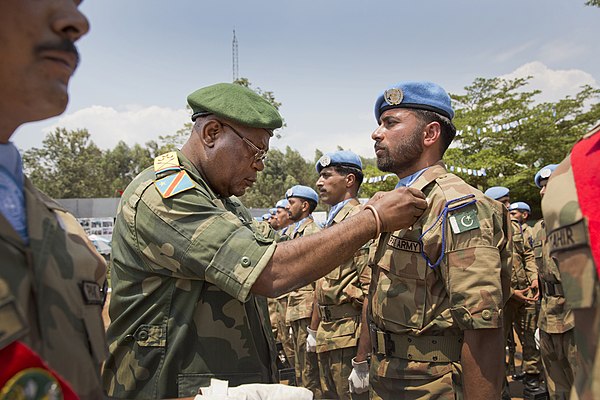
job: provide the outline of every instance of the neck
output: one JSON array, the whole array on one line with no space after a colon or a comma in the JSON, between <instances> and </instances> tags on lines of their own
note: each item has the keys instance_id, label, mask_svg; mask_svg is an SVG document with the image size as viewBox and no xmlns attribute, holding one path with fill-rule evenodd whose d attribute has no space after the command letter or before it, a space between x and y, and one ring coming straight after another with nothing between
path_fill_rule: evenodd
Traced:
<instances>
[{"instance_id":1,"label":"neck","mask_svg":"<svg viewBox=\"0 0 600 400\"><path fill-rule=\"evenodd\" d=\"M440 157L435 157L430 155L428 156L423 152L423 156L418 160L410 167L396 173L397 177L401 179L405 177L409 176L423 169L430 167L440 161Z\"/></svg>"}]
</instances>

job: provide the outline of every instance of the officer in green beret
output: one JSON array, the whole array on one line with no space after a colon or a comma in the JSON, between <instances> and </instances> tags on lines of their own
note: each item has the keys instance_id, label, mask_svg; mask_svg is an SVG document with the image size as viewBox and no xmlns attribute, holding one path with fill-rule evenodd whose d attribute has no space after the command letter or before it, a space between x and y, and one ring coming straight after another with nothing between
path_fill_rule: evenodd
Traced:
<instances>
[{"instance_id":1,"label":"officer in green beret","mask_svg":"<svg viewBox=\"0 0 600 400\"><path fill-rule=\"evenodd\" d=\"M161 155L127 187L122 197L113 234L111 321L107 334L110 354L104 368L103 381L107 395L113 398L141 399L186 397L195 395L199 387L209 386L211 377L228 380L231 387L251 383L270 383L275 381L275 350L265 297L276 297L314 281L330 271L340 260L348 257L379 232L410 226L428 205L420 190L404 189L375 195L368 209L358 212L351 223L342 223L323 232L288 242L277 243L275 233L266 222L256 222L238 199L256 180L258 172L262 171L273 130L282 126L282 118L271 104L249 89L235 84L221 83L197 90L188 97L194 123L190 136L181 150Z\"/></svg>"}]
</instances>

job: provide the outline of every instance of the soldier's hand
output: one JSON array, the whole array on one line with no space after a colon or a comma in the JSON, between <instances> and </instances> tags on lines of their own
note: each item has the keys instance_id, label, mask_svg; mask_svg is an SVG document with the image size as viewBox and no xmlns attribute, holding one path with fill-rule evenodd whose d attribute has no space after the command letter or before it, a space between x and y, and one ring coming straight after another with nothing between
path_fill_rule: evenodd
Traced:
<instances>
[{"instance_id":1,"label":"soldier's hand","mask_svg":"<svg viewBox=\"0 0 600 400\"><path fill-rule=\"evenodd\" d=\"M316 344L317 346L316 339L316 334L317 332L307 327L307 333L308 333L306 341L306 351L312 353L316 352Z\"/></svg>"},{"instance_id":2,"label":"soldier's hand","mask_svg":"<svg viewBox=\"0 0 600 400\"><path fill-rule=\"evenodd\" d=\"M381 220L381 232L391 232L412 226L427 208L428 204L425 196L420 190L413 188L402 187L389 192L379 192L374 195L367 204L373 206L377 211Z\"/></svg>"},{"instance_id":3,"label":"soldier's hand","mask_svg":"<svg viewBox=\"0 0 600 400\"><path fill-rule=\"evenodd\" d=\"M512 297L516 300L525 303L533 303L536 301L534 297L529 297L525 294L531 289L531 287L527 287L527 288L520 290L514 290Z\"/></svg>"},{"instance_id":4,"label":"soldier's hand","mask_svg":"<svg viewBox=\"0 0 600 400\"><path fill-rule=\"evenodd\" d=\"M539 286L539 280L537 279L533 281L530 287L532 292L534 301L538 301L540 297Z\"/></svg>"},{"instance_id":5,"label":"soldier's hand","mask_svg":"<svg viewBox=\"0 0 600 400\"><path fill-rule=\"evenodd\" d=\"M352 363L353 369L348 379L349 387L349 392L359 394L368 391L369 385L369 368L367 360L360 362L356 362L354 357Z\"/></svg>"}]
</instances>

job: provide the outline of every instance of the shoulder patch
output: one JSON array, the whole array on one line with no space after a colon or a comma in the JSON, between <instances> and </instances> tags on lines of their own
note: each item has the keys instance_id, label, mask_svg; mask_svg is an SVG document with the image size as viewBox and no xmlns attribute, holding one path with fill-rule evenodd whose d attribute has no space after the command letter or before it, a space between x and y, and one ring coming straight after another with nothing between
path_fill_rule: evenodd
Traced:
<instances>
[{"instance_id":1,"label":"shoulder patch","mask_svg":"<svg viewBox=\"0 0 600 400\"><path fill-rule=\"evenodd\" d=\"M156 175L170 171L177 171L181 169L177 155L177 154L174 150L173 152L169 152L159 156L154 159L154 170Z\"/></svg>"},{"instance_id":2,"label":"shoulder patch","mask_svg":"<svg viewBox=\"0 0 600 400\"><path fill-rule=\"evenodd\" d=\"M169 175L165 177L159 179L154 182L155 186L160 193L163 198L168 198L173 196L177 194L195 187L195 184L189 176L185 170L180 170L178 173Z\"/></svg>"},{"instance_id":3,"label":"shoulder patch","mask_svg":"<svg viewBox=\"0 0 600 400\"><path fill-rule=\"evenodd\" d=\"M479 228L480 226L477 214L477 209L474 207L465 210L461 210L456 212L448 218L453 232L453 233L457 234Z\"/></svg>"}]
</instances>

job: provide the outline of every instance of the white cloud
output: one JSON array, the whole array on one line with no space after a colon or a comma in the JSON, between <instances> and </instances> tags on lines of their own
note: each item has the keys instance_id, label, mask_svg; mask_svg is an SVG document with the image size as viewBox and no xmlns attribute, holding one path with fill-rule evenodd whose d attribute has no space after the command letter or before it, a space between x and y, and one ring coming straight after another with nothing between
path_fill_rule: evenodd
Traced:
<instances>
[{"instance_id":1,"label":"white cloud","mask_svg":"<svg viewBox=\"0 0 600 400\"><path fill-rule=\"evenodd\" d=\"M81 129L85 128L90 132L91 138L95 144L104 149L112 148L121 140L130 145L137 143L142 144L150 140L157 140L159 135L172 134L183 127L184 123L189 122L189 112L184 109L174 109L155 106L143 107L136 105L129 105L120 110L111 107L94 105L60 117L56 123L43 129L44 133L49 133L59 126L68 129Z\"/></svg>"},{"instance_id":2,"label":"white cloud","mask_svg":"<svg viewBox=\"0 0 600 400\"><path fill-rule=\"evenodd\" d=\"M563 98L568 95L573 96L578 93L583 85L590 85L596 88L600 86L591 74L578 69L560 70L552 70L540 61L534 61L519 67L514 71L499 78L510 79L533 76L526 88L527 90L538 89L543 92L535 98L539 101L556 101Z\"/></svg>"}]
</instances>

